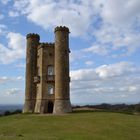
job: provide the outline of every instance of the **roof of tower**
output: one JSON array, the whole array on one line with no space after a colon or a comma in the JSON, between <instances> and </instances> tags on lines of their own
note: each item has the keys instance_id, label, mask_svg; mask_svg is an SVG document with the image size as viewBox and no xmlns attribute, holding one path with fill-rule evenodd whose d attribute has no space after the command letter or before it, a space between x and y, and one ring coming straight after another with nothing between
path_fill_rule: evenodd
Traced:
<instances>
[{"instance_id":1,"label":"roof of tower","mask_svg":"<svg viewBox=\"0 0 140 140\"><path fill-rule=\"evenodd\" d=\"M40 36L38 34L32 33L30 33L26 35L26 38L36 38L40 39Z\"/></svg>"},{"instance_id":2,"label":"roof of tower","mask_svg":"<svg viewBox=\"0 0 140 140\"><path fill-rule=\"evenodd\" d=\"M65 31L69 33L70 33L69 30L69 28L65 26L57 26L54 31L54 32L59 31Z\"/></svg>"}]
</instances>

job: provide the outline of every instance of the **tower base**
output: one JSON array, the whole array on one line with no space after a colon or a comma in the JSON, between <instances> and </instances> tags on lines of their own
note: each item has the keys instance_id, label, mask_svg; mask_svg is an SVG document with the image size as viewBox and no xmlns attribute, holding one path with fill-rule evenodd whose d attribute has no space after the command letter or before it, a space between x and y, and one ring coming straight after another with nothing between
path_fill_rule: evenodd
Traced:
<instances>
[{"instance_id":1,"label":"tower base","mask_svg":"<svg viewBox=\"0 0 140 140\"><path fill-rule=\"evenodd\" d=\"M55 100L54 104L53 113L54 114L62 114L70 112L72 112L72 110L70 100Z\"/></svg>"},{"instance_id":2,"label":"tower base","mask_svg":"<svg viewBox=\"0 0 140 140\"><path fill-rule=\"evenodd\" d=\"M33 113L34 111L35 100L25 100L24 108L23 109L23 113Z\"/></svg>"},{"instance_id":3,"label":"tower base","mask_svg":"<svg viewBox=\"0 0 140 140\"><path fill-rule=\"evenodd\" d=\"M36 100L35 108L34 112L37 113L42 113L43 108L41 107L43 107L42 104L42 100Z\"/></svg>"}]
</instances>

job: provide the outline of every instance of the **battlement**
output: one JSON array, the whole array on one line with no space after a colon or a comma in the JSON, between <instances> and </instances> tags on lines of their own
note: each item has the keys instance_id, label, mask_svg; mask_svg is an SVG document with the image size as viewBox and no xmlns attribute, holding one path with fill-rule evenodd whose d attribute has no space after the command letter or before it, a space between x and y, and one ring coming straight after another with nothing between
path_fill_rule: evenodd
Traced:
<instances>
[{"instance_id":1,"label":"battlement","mask_svg":"<svg viewBox=\"0 0 140 140\"><path fill-rule=\"evenodd\" d=\"M43 42L39 44L38 49L45 47L54 47L55 44L53 43Z\"/></svg>"},{"instance_id":2,"label":"battlement","mask_svg":"<svg viewBox=\"0 0 140 140\"><path fill-rule=\"evenodd\" d=\"M27 40L29 38L36 38L40 40L40 36L38 34L32 33L30 33L26 35Z\"/></svg>"},{"instance_id":3,"label":"battlement","mask_svg":"<svg viewBox=\"0 0 140 140\"><path fill-rule=\"evenodd\" d=\"M54 32L59 31L65 31L69 33L70 33L69 30L69 28L65 26L57 26L54 31Z\"/></svg>"},{"instance_id":4,"label":"battlement","mask_svg":"<svg viewBox=\"0 0 140 140\"><path fill-rule=\"evenodd\" d=\"M44 42L40 43L41 46L54 46L54 43Z\"/></svg>"}]
</instances>

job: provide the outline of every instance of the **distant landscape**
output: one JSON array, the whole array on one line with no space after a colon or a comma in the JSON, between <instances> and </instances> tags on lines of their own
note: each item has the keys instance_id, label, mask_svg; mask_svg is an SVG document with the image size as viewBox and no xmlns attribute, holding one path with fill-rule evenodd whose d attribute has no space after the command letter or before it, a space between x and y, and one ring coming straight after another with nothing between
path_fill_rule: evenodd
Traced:
<instances>
[{"instance_id":1,"label":"distant landscape","mask_svg":"<svg viewBox=\"0 0 140 140\"><path fill-rule=\"evenodd\" d=\"M113 112L117 112L131 114L136 114L134 113L139 114L140 112L140 103L136 104L113 104L101 103L103 104L91 105L93 104L81 105L83 104L79 105L81 104L78 105L74 104L76 105L72 105L73 111L102 111ZM18 105L18 104L16 105L0 105L0 114L1 116L6 115L21 113L23 108L23 105Z\"/></svg>"},{"instance_id":2,"label":"distant landscape","mask_svg":"<svg viewBox=\"0 0 140 140\"><path fill-rule=\"evenodd\" d=\"M24 105L20 105L16 104L18 105L0 105L0 115L3 115L6 111L13 112L17 110L22 110L23 106Z\"/></svg>"}]
</instances>

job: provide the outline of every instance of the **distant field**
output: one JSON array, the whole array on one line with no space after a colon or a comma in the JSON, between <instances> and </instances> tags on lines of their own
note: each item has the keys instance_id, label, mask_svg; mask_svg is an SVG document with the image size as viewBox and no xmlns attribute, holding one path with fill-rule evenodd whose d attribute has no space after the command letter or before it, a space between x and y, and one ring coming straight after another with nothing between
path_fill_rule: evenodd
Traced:
<instances>
[{"instance_id":1,"label":"distant field","mask_svg":"<svg viewBox=\"0 0 140 140\"><path fill-rule=\"evenodd\" d=\"M33 115L27 114L13 115L4 117L0 117L0 140L140 140L140 116L138 115L132 115L116 113L102 112L80 112L78 113L73 113L66 115L53 116L49 115Z\"/></svg>"}]
</instances>

